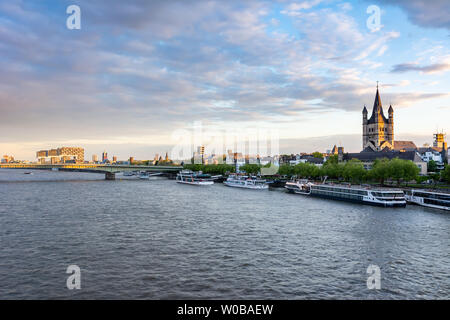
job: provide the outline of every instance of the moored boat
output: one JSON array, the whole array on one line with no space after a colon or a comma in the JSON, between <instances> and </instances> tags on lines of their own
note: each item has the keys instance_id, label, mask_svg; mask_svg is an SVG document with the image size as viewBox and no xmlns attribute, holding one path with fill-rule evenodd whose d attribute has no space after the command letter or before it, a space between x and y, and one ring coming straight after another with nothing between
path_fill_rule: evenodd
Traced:
<instances>
[{"instance_id":1,"label":"moored boat","mask_svg":"<svg viewBox=\"0 0 450 320\"><path fill-rule=\"evenodd\" d=\"M194 172L190 170L181 170L177 175L176 179L177 183L178 183L203 186L210 185L214 184L214 181L210 174L204 174L200 171L201 172Z\"/></svg>"},{"instance_id":2,"label":"moored boat","mask_svg":"<svg viewBox=\"0 0 450 320\"><path fill-rule=\"evenodd\" d=\"M401 190L396 189L374 188L358 185L326 184L318 184L302 180L297 181L287 182L285 187L289 192L299 194L344 201L387 207L406 207L406 202L404 192Z\"/></svg>"},{"instance_id":3,"label":"moored boat","mask_svg":"<svg viewBox=\"0 0 450 320\"><path fill-rule=\"evenodd\" d=\"M450 194L446 193L432 191L413 189L414 190L407 191L405 195L406 201L410 203L432 208L450 211Z\"/></svg>"},{"instance_id":4,"label":"moored boat","mask_svg":"<svg viewBox=\"0 0 450 320\"><path fill-rule=\"evenodd\" d=\"M155 173L145 172L141 172L139 175L139 179L146 180L152 180L158 178L163 174L161 173Z\"/></svg>"},{"instance_id":5,"label":"moored boat","mask_svg":"<svg viewBox=\"0 0 450 320\"><path fill-rule=\"evenodd\" d=\"M144 172L139 174L139 179L146 180L148 180L150 177L148 173Z\"/></svg>"},{"instance_id":6,"label":"moored boat","mask_svg":"<svg viewBox=\"0 0 450 320\"><path fill-rule=\"evenodd\" d=\"M224 181L224 185L232 187L244 188L248 189L261 190L267 190L269 187L266 181L253 176L249 176L233 174L228 177L226 181Z\"/></svg>"},{"instance_id":7,"label":"moored boat","mask_svg":"<svg viewBox=\"0 0 450 320\"><path fill-rule=\"evenodd\" d=\"M310 190L311 189L307 188L308 181L306 180L296 180L294 181L290 181L286 182L285 186L284 186L287 190L288 192L293 193L309 195L310 194Z\"/></svg>"}]
</instances>

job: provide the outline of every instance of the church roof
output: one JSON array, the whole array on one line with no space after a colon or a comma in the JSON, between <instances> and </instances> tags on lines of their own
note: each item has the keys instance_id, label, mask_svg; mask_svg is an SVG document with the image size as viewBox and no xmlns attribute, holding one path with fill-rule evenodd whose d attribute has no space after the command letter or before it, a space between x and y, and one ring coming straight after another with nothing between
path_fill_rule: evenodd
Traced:
<instances>
[{"instance_id":1,"label":"church roof","mask_svg":"<svg viewBox=\"0 0 450 320\"><path fill-rule=\"evenodd\" d=\"M416 150L417 148L417 147L413 141L399 141L395 140L394 143L394 150Z\"/></svg>"},{"instance_id":2,"label":"church roof","mask_svg":"<svg viewBox=\"0 0 450 320\"><path fill-rule=\"evenodd\" d=\"M381 152L367 151L363 151L359 153L350 153L344 154L344 160L358 159L363 162L371 162L375 160L384 158L391 159L397 158L405 160L410 160L416 162L421 161L420 157L416 151L408 151L404 152L396 151Z\"/></svg>"},{"instance_id":3,"label":"church roof","mask_svg":"<svg viewBox=\"0 0 450 320\"><path fill-rule=\"evenodd\" d=\"M377 87L376 95L372 112L372 114L368 122L370 124L376 123L379 118L381 117L382 121L384 121L386 124L388 121L384 115L381 100L378 89Z\"/></svg>"},{"instance_id":4,"label":"church roof","mask_svg":"<svg viewBox=\"0 0 450 320\"><path fill-rule=\"evenodd\" d=\"M432 152L432 151L437 152L441 152L442 150L442 148L436 147L419 147L418 150L419 153Z\"/></svg>"},{"instance_id":5,"label":"church roof","mask_svg":"<svg viewBox=\"0 0 450 320\"><path fill-rule=\"evenodd\" d=\"M324 163L324 159L323 158L319 158L311 157L312 158L307 158L306 162L309 163L317 164L321 164Z\"/></svg>"}]
</instances>

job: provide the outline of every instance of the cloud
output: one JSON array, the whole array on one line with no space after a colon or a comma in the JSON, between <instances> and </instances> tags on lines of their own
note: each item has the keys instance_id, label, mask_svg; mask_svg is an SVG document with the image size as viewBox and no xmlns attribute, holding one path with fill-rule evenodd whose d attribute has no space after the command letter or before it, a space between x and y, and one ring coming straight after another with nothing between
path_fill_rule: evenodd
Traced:
<instances>
[{"instance_id":1,"label":"cloud","mask_svg":"<svg viewBox=\"0 0 450 320\"><path fill-rule=\"evenodd\" d=\"M349 11L353 9L352 5L350 3L346 2L344 3L338 4L338 6L341 10L345 11Z\"/></svg>"},{"instance_id":2,"label":"cloud","mask_svg":"<svg viewBox=\"0 0 450 320\"><path fill-rule=\"evenodd\" d=\"M440 98L447 97L450 95L447 93L428 93L418 92L414 93L404 92L398 93L388 93L383 95L384 101L388 101L395 107L408 107L412 105L421 101Z\"/></svg>"},{"instance_id":3,"label":"cloud","mask_svg":"<svg viewBox=\"0 0 450 320\"><path fill-rule=\"evenodd\" d=\"M405 63L403 64L398 64L393 66L391 72L392 73L403 73L413 71L419 71L428 74L444 72L448 70L450 70L450 64L448 63L440 63L423 66L413 63Z\"/></svg>"},{"instance_id":4,"label":"cloud","mask_svg":"<svg viewBox=\"0 0 450 320\"><path fill-rule=\"evenodd\" d=\"M129 0L116 7L105 0L93 1L79 0L83 21L81 30L72 31L65 29L65 1L55 8L50 0L35 2L11 0L0 5L0 49L2 53L0 85L0 124L5 132L12 132L1 137L3 142L38 141L88 141L121 141L135 137L154 137L155 143L168 138L173 130L197 120L223 124L258 121L280 125L308 120L309 115L319 116L338 111L360 111L363 104L374 100L374 80L368 71L383 67L381 60L391 42L400 36L395 30L370 33L349 13L349 5L336 8L324 7L331 2L308 1L295 5L290 3L252 0L244 1L190 1L186 0L162 1ZM407 99L414 101L439 97L419 94Z\"/></svg>"},{"instance_id":5,"label":"cloud","mask_svg":"<svg viewBox=\"0 0 450 320\"><path fill-rule=\"evenodd\" d=\"M322 2L324 1L322 0L309 0L311 1L306 1L291 3L287 8L288 11L297 11L310 9L315 6L316 6Z\"/></svg>"},{"instance_id":6,"label":"cloud","mask_svg":"<svg viewBox=\"0 0 450 320\"><path fill-rule=\"evenodd\" d=\"M398 83L385 83L379 86L386 88L393 87L405 87L410 85L411 83L411 81L407 80L403 80Z\"/></svg>"},{"instance_id":7,"label":"cloud","mask_svg":"<svg viewBox=\"0 0 450 320\"><path fill-rule=\"evenodd\" d=\"M415 24L422 27L437 28L443 28L450 29L450 6L448 0L379 0L379 2L388 5L395 5L400 7L406 12L410 21Z\"/></svg>"},{"instance_id":8,"label":"cloud","mask_svg":"<svg viewBox=\"0 0 450 320\"><path fill-rule=\"evenodd\" d=\"M384 43L386 43L390 40L400 37L400 33L398 32L388 32L375 39L372 43L368 44L367 48L364 48L360 54L354 59L356 60L360 60L366 58L372 53L377 50L378 50L377 55L378 57L383 55L388 48L388 46Z\"/></svg>"}]
</instances>

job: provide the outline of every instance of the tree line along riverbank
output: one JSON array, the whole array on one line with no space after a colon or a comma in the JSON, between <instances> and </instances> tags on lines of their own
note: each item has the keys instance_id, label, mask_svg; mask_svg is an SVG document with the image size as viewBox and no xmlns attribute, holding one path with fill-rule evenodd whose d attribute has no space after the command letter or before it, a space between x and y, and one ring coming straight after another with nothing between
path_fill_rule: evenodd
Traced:
<instances>
[{"instance_id":1,"label":"tree line along riverbank","mask_svg":"<svg viewBox=\"0 0 450 320\"><path fill-rule=\"evenodd\" d=\"M447 165L444 170L439 173L433 173L427 176L419 176L420 169L411 161L396 158L391 160L385 159L376 159L371 169L365 169L364 164L360 161L355 159L345 162L338 162L336 157L330 157L321 167L308 163L302 163L295 165L284 164L280 166L275 174L265 176L269 179L289 179L294 177L315 180L322 180L326 177L331 180L354 183L374 183L384 185L402 185L427 187L422 182L433 180L433 187L447 188L450 189L450 166ZM201 171L205 173L226 175L235 172L235 166L228 164L185 164L183 168L195 171ZM259 174L262 168L269 168L270 164L263 166L256 164L246 164L239 167L239 171L243 171L249 174Z\"/></svg>"}]
</instances>

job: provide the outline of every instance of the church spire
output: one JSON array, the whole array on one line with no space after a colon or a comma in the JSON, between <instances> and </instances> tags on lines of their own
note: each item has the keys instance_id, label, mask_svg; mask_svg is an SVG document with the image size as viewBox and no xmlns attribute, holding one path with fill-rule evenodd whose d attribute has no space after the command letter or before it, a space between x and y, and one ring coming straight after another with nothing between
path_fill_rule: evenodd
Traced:
<instances>
[{"instance_id":1,"label":"church spire","mask_svg":"<svg viewBox=\"0 0 450 320\"><path fill-rule=\"evenodd\" d=\"M376 98L375 96L374 107L374 111L375 109L376 108L382 109L382 105L380 96L379 93L378 86L377 84Z\"/></svg>"},{"instance_id":2,"label":"church spire","mask_svg":"<svg viewBox=\"0 0 450 320\"><path fill-rule=\"evenodd\" d=\"M377 84L377 88L372 113L368 123L383 122L387 123L387 119L385 118L382 106L382 104L378 87L378 82Z\"/></svg>"},{"instance_id":3,"label":"church spire","mask_svg":"<svg viewBox=\"0 0 450 320\"><path fill-rule=\"evenodd\" d=\"M376 120L380 115L382 119L384 117L381 100L378 88L377 89L373 107L371 118L371 120L376 122L375 118Z\"/></svg>"}]
</instances>

